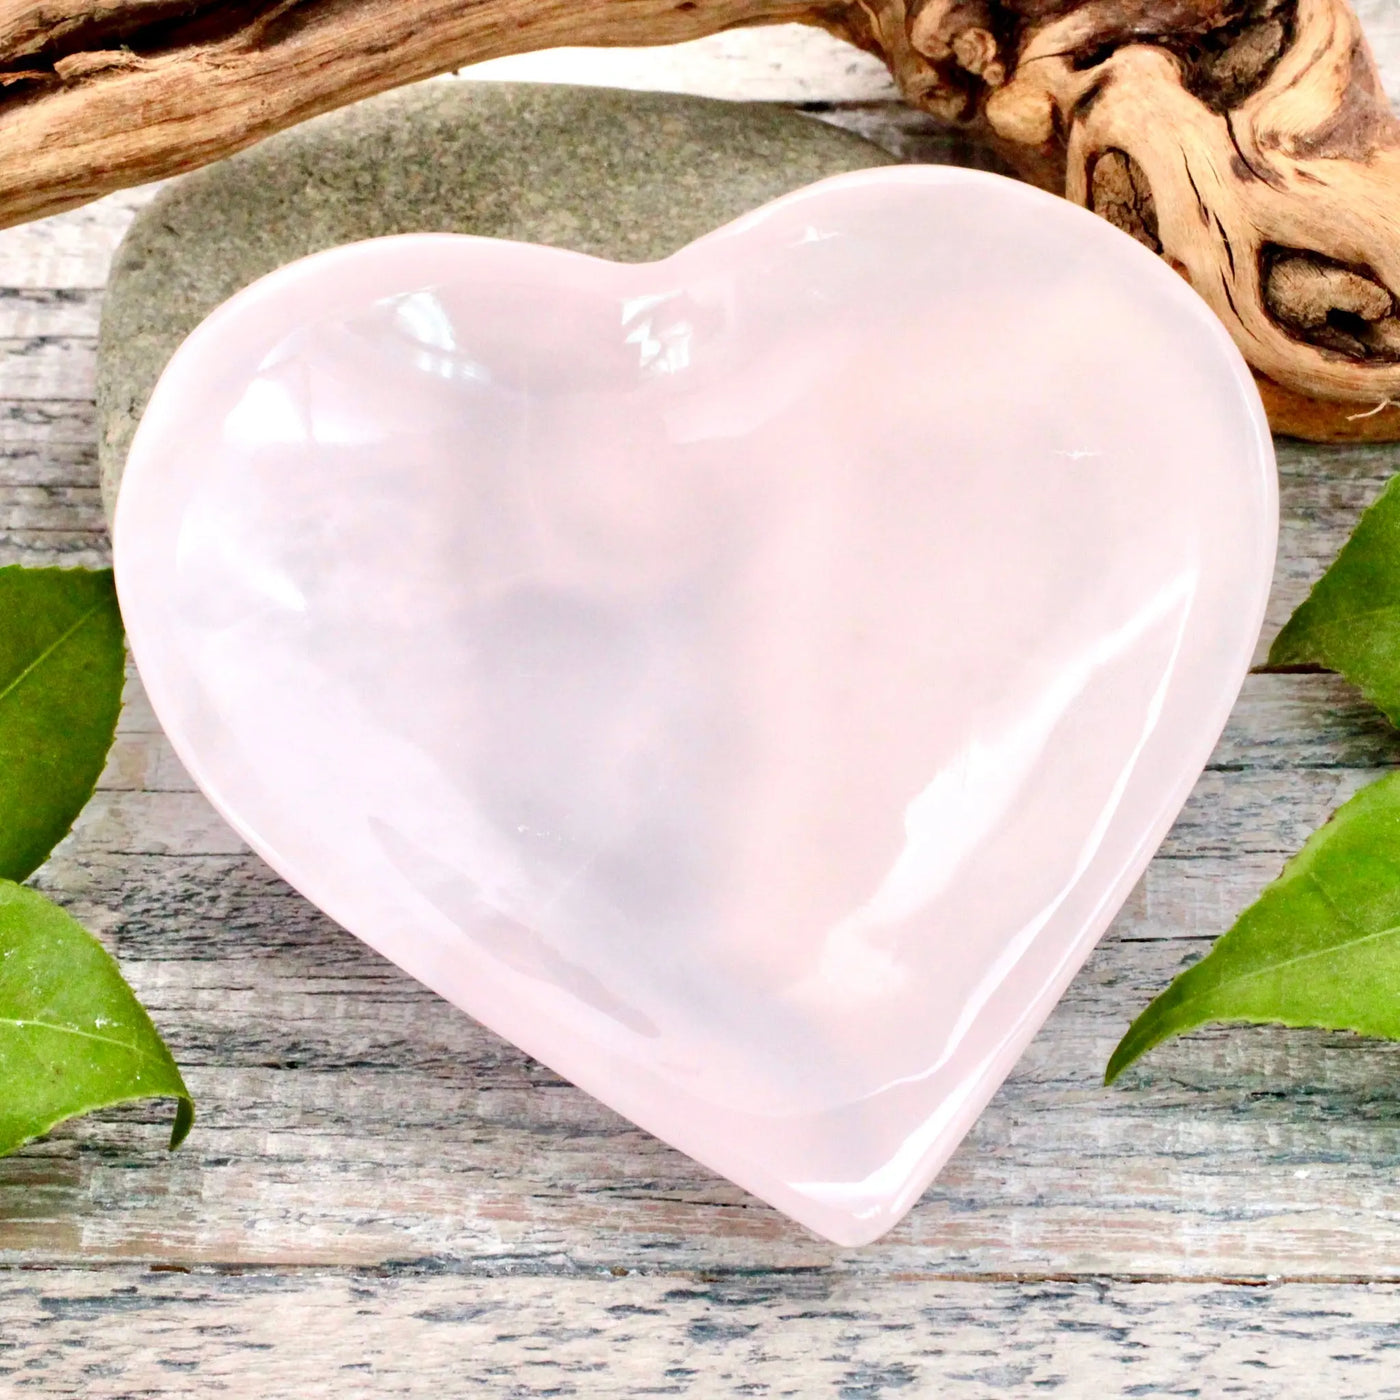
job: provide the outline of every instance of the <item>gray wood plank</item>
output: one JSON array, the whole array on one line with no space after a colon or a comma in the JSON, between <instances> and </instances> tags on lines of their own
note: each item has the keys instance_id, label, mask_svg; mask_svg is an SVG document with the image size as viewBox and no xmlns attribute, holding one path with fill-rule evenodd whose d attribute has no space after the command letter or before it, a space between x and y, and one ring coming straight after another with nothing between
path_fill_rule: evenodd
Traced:
<instances>
[{"instance_id":1,"label":"gray wood plank","mask_svg":"<svg viewBox=\"0 0 1400 1400\"><path fill-rule=\"evenodd\" d=\"M829 101L890 101L898 93L882 61L808 25L790 24L735 30L664 48L563 48L515 55L466 67L458 75L465 79L528 82L563 82L685 93L731 99L792 103L819 99Z\"/></svg>"},{"instance_id":2,"label":"gray wood plank","mask_svg":"<svg viewBox=\"0 0 1400 1400\"><path fill-rule=\"evenodd\" d=\"M212 1394L263 1398L490 1394L522 1400L544 1396L863 1397L1048 1395L1063 1400L1176 1395L1339 1400L1400 1395L1399 1297L1394 1287L1286 1284L1260 1288L1160 1283L877 1281L849 1273L776 1275L763 1279L648 1275L482 1278L450 1273L370 1274L312 1271L291 1275L63 1270L0 1277L0 1380L25 1393L104 1399Z\"/></svg>"}]
</instances>

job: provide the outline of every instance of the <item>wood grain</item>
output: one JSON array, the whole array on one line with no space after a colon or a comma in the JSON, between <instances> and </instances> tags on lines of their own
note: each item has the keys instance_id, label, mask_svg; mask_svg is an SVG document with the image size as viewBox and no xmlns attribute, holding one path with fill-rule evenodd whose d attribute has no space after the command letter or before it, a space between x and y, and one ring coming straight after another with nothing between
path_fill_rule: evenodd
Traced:
<instances>
[{"instance_id":1,"label":"wood grain","mask_svg":"<svg viewBox=\"0 0 1400 1400\"><path fill-rule=\"evenodd\" d=\"M652 1275L481 1278L426 1273L164 1274L62 1270L0 1288L0 1312L8 1324L0 1348L0 1380L41 1381L43 1394L96 1399L201 1395L381 1397L485 1393L513 1397L684 1395L892 1400L896 1397L1048 1395L1058 1400L1101 1400L1102 1396L1247 1395L1263 1400L1400 1396L1395 1319L1400 1293L1389 1287L1345 1290L1305 1285L1206 1288L1180 1284L889 1282L856 1276L802 1274L704 1280ZM93 1335L110 1339L93 1365Z\"/></svg>"},{"instance_id":2,"label":"wood grain","mask_svg":"<svg viewBox=\"0 0 1400 1400\"><path fill-rule=\"evenodd\" d=\"M199 797L165 742L135 679L100 795L38 880L116 951L186 1068L202 1112L193 1137L174 1157L163 1150L163 1107L146 1104L72 1124L0 1164L0 1393L111 1396L207 1393L259 1396L486 1394L895 1396L1116 1395L1395 1396L1400 1262L1400 1046L1313 1032L1207 1030L1160 1049L1111 1091L1099 1083L1108 1052L1133 1013L1232 919L1333 806L1400 759L1400 738L1336 677L1255 674L1170 839L1026 1056L925 1200L890 1238L859 1252L829 1247L633 1128L431 995L335 927L248 854ZM0 235L0 562L101 562L107 555L96 496L91 360L106 261L139 192ZM1283 537L1269 630L1286 617L1400 461L1396 448L1324 448L1282 443ZM826 115L864 124L891 145L922 140L907 111L859 104Z\"/></svg>"}]
</instances>

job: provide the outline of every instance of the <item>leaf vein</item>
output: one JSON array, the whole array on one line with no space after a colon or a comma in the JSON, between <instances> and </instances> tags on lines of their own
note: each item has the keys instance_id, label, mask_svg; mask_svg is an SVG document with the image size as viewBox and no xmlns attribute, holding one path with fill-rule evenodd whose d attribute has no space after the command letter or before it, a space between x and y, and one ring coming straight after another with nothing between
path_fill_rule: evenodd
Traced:
<instances>
[{"instance_id":1,"label":"leaf vein","mask_svg":"<svg viewBox=\"0 0 1400 1400\"><path fill-rule=\"evenodd\" d=\"M7 1027L41 1029L86 1039L116 1047L157 1064L164 1064L159 1058L140 1046L117 1038L41 1020L0 1016L0 1027Z\"/></svg>"},{"instance_id":2,"label":"leaf vein","mask_svg":"<svg viewBox=\"0 0 1400 1400\"><path fill-rule=\"evenodd\" d=\"M72 637L95 615L103 608L105 600L93 604L68 628L16 675L0 692L0 703L4 702L29 676Z\"/></svg>"},{"instance_id":3,"label":"leaf vein","mask_svg":"<svg viewBox=\"0 0 1400 1400\"><path fill-rule=\"evenodd\" d=\"M1395 925L1366 934L1359 933L1356 937L1310 952L1268 963L1258 968L1225 978L1216 984L1216 990L1246 982L1348 949L1376 940L1400 934L1400 925Z\"/></svg>"}]
</instances>

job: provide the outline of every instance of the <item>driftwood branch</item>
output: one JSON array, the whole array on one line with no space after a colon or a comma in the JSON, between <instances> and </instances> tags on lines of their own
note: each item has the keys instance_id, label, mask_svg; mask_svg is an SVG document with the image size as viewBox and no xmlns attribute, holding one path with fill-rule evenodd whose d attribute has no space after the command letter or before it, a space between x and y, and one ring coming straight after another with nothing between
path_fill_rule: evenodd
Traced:
<instances>
[{"instance_id":1,"label":"driftwood branch","mask_svg":"<svg viewBox=\"0 0 1400 1400\"><path fill-rule=\"evenodd\" d=\"M746 0L101 0L0 0L0 225L59 211L120 187L189 170L313 115L393 86L499 55L560 45L668 44L735 26L797 21L818 25L884 58L911 103L947 122L982 131L1028 176L1099 212L1164 256L1217 311L1257 371L1276 427L1315 438L1400 438L1400 124L1390 110L1357 20L1344 0Z\"/></svg>"}]
</instances>

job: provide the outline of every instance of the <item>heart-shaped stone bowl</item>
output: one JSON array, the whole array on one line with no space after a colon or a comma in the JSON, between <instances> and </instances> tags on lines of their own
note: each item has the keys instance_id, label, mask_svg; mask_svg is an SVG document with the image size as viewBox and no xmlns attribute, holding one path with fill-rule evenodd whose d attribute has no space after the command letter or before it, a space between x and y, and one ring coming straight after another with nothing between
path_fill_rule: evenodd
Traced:
<instances>
[{"instance_id":1,"label":"heart-shaped stone bowl","mask_svg":"<svg viewBox=\"0 0 1400 1400\"><path fill-rule=\"evenodd\" d=\"M657 263L624 266L554 249L454 235L409 235L348 246L292 264L231 298L186 340L159 382L133 444L113 526L119 592L139 670L172 744L219 811L286 880L386 957L607 1104L834 1241L859 1245L888 1230L920 1196L1044 1019L1160 843L1209 755L1248 667L1270 582L1276 533L1276 480L1267 425L1245 363L1203 302L1147 250L1079 208L999 177L935 166L842 175L783 198Z\"/></svg>"}]
</instances>

